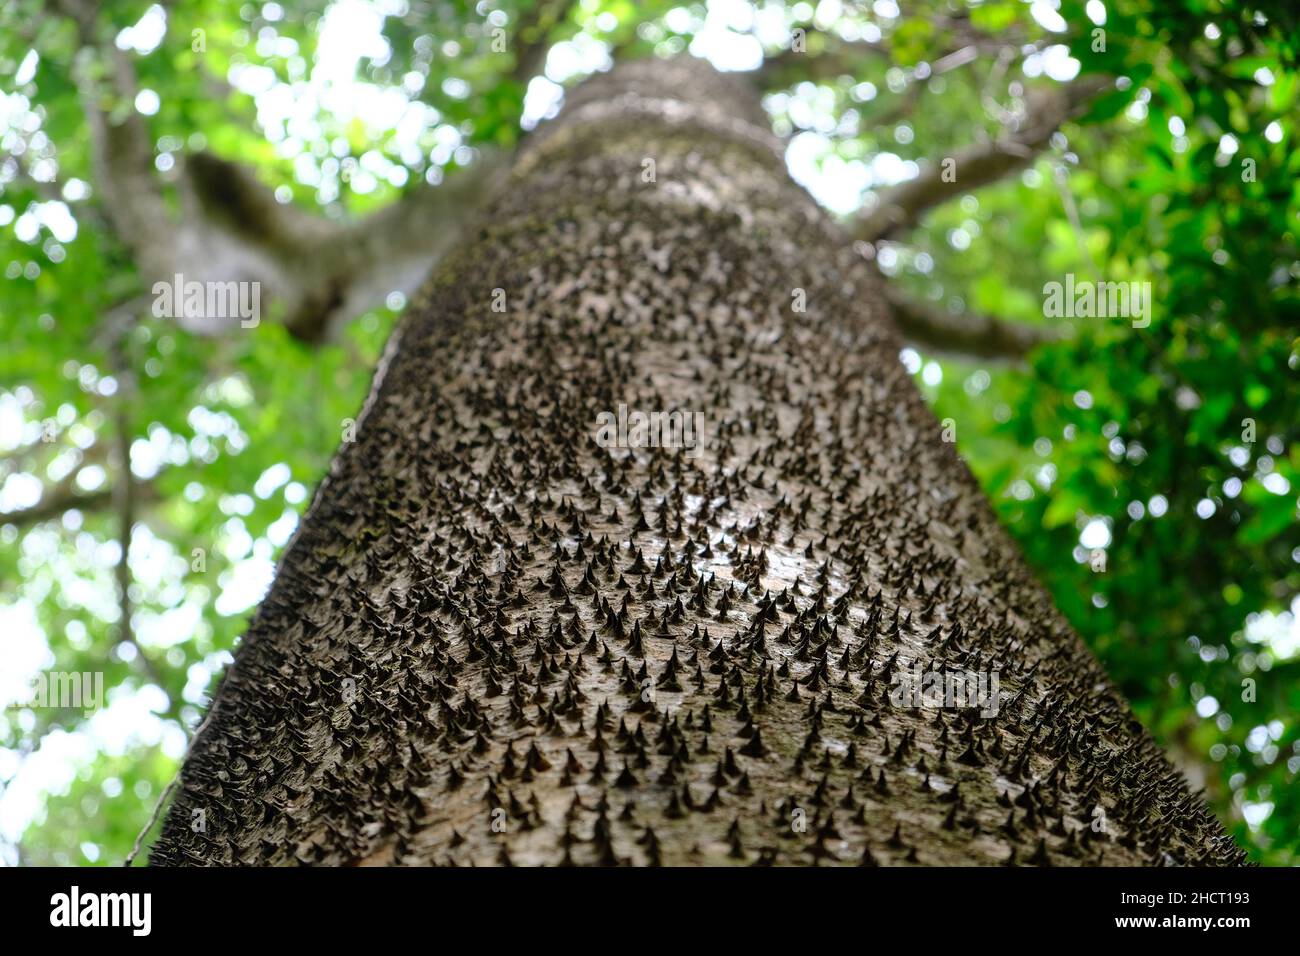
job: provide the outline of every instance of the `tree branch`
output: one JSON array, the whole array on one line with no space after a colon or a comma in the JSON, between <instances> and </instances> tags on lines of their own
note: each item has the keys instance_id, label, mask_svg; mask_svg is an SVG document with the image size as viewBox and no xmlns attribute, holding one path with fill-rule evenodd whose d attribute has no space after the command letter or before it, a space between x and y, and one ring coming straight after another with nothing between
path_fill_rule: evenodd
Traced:
<instances>
[{"instance_id":1,"label":"tree branch","mask_svg":"<svg viewBox=\"0 0 1300 956\"><path fill-rule=\"evenodd\" d=\"M553 29L568 16L573 4L572 0L536 0L531 8L523 14L512 35L516 65L508 77L515 83L526 87L531 79L543 73L551 46L551 36Z\"/></svg>"},{"instance_id":2,"label":"tree branch","mask_svg":"<svg viewBox=\"0 0 1300 956\"><path fill-rule=\"evenodd\" d=\"M858 218L854 231L855 238L870 242L890 236L904 226L915 223L923 213L949 199L998 180L1028 164L1049 141L1053 133L1095 95L1112 84L1110 77L1086 76L1059 87L1043 89L1034 97L1019 128L997 140L968 147L954 154L952 164L933 163L923 168L919 175L882 193L873 209Z\"/></svg>"},{"instance_id":3,"label":"tree branch","mask_svg":"<svg viewBox=\"0 0 1300 956\"><path fill-rule=\"evenodd\" d=\"M61 517L66 511L75 510L86 512L101 511L111 507L114 502L114 491L111 486L80 494L70 488L51 492L33 506L0 513L0 525L10 524L22 528ZM151 482L138 482L136 488L136 502L140 503L155 500L156 490Z\"/></svg>"},{"instance_id":4,"label":"tree branch","mask_svg":"<svg viewBox=\"0 0 1300 956\"><path fill-rule=\"evenodd\" d=\"M887 280L882 283L897 323L905 338L921 346L935 351L989 359L1018 361L1036 346L1059 339L1059 333L1050 328L1006 321L975 313L954 314L907 296Z\"/></svg>"},{"instance_id":5,"label":"tree branch","mask_svg":"<svg viewBox=\"0 0 1300 956\"><path fill-rule=\"evenodd\" d=\"M120 551L114 570L120 617L118 628L117 643L133 646L140 665L150 679L164 690L167 685L161 672L135 637L131 619L133 608L129 589L133 579L129 559L137 506L137 483L131 469L130 455L131 437L130 405L135 391L135 381L126 350L126 334L122 334L111 351L113 370L120 384L115 400L114 456L118 477L112 488L112 498L119 522L118 536Z\"/></svg>"},{"instance_id":6,"label":"tree branch","mask_svg":"<svg viewBox=\"0 0 1300 956\"><path fill-rule=\"evenodd\" d=\"M57 518L67 511L74 509L88 511L102 509L112 504L112 490L106 488L92 492L80 494L71 491L44 495L38 503L29 507L17 509L0 513L0 524L12 524L20 528Z\"/></svg>"},{"instance_id":7,"label":"tree branch","mask_svg":"<svg viewBox=\"0 0 1300 956\"><path fill-rule=\"evenodd\" d=\"M99 33L98 6L93 0L55 0L54 6L75 24L80 46L73 70L91 138L92 165L104 210L119 239L127 246L144 272L165 271L174 241L162 186L153 167L153 146L145 119L134 107L138 84L131 56Z\"/></svg>"},{"instance_id":8,"label":"tree branch","mask_svg":"<svg viewBox=\"0 0 1300 956\"><path fill-rule=\"evenodd\" d=\"M482 154L473 166L456 170L438 187L423 182L399 200L359 220L337 223L276 200L272 191L247 167L203 152L187 158L185 172L190 218L208 225L210 244L226 248L228 268L264 285L263 294L280 300L285 308L284 324L297 339L320 343L348 319L377 306L394 290L411 295L437 260L456 242L460 229L482 202L503 163L497 154Z\"/></svg>"},{"instance_id":9,"label":"tree branch","mask_svg":"<svg viewBox=\"0 0 1300 956\"><path fill-rule=\"evenodd\" d=\"M883 41L847 40L832 32L809 28L804 31L804 50L789 48L765 57L754 76L761 89L783 88L799 81L822 82L844 76L857 76L861 65L870 58L892 63L895 57L888 43ZM974 29L963 14L957 17L936 19L936 25L951 31L949 52L939 55L928 63L929 72L917 75L917 83L924 84L931 76L939 76L976 59L979 55L1024 45L1025 39L1020 31L990 35Z\"/></svg>"},{"instance_id":10,"label":"tree branch","mask_svg":"<svg viewBox=\"0 0 1300 956\"><path fill-rule=\"evenodd\" d=\"M263 309L272 300L282 304L286 325L297 338L318 343L346 320L380 304L393 290L412 294L435 261L453 244L459 226L472 214L501 160L486 155L469 168L454 171L441 186L420 183L398 202L361 220L339 223L278 200L248 167L205 154L186 156L179 169L182 216L171 215L153 160L154 149L145 118L133 108L137 84L132 56L100 33L95 0L55 0L56 9L75 23L79 39L77 79L90 132L97 192L114 232L131 253L147 288L160 281L235 282L257 283ZM550 30L569 10L569 3L545 2L522 28L519 69L541 69ZM226 332L244 317L230 316L177 317L192 331L209 334Z\"/></svg>"},{"instance_id":11,"label":"tree branch","mask_svg":"<svg viewBox=\"0 0 1300 956\"><path fill-rule=\"evenodd\" d=\"M867 58L890 59L890 50L885 44L862 41L848 41L832 33L815 29L806 29L804 36L804 49L789 48L766 57L753 76L762 89L776 89L791 85L792 77L802 81L823 82L844 75L854 76Z\"/></svg>"}]
</instances>

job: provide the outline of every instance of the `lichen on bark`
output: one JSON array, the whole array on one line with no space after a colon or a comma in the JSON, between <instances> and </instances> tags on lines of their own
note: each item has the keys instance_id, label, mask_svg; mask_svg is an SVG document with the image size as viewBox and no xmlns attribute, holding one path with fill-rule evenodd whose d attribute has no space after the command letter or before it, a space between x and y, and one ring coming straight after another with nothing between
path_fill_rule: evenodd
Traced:
<instances>
[{"instance_id":1,"label":"lichen on bark","mask_svg":"<svg viewBox=\"0 0 1300 956\"><path fill-rule=\"evenodd\" d=\"M812 864L1228 864L1243 858L1198 796L1192 795L1031 576L898 360L901 343L879 289L843 234L790 179L758 105L744 86L689 60L627 64L576 89L560 118L530 139L476 230L437 269L394 335L353 441L341 447L197 735L152 861L164 864ZM608 448L595 440L598 414L626 408L704 414L705 438L698 449ZM924 669L999 675L996 715L965 708L900 706L890 692L915 661Z\"/></svg>"}]
</instances>

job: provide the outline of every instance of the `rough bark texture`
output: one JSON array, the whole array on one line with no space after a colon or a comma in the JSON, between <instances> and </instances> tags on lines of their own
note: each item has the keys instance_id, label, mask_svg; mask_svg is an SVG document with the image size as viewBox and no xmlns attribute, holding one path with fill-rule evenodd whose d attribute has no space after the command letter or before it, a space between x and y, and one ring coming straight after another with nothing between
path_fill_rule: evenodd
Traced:
<instances>
[{"instance_id":1,"label":"rough bark texture","mask_svg":"<svg viewBox=\"0 0 1300 956\"><path fill-rule=\"evenodd\" d=\"M791 181L751 93L694 62L629 64L574 91L562 117L531 139L482 225L439 268L394 335L354 441L339 452L196 738L153 863L754 864L1236 863L1243 858L1198 797L1192 795L1027 571L897 359L901 343L868 271L824 214ZM893 680L914 660L928 667L1000 673L999 713L892 705ZM640 408L704 413L703 450L604 448L595 441L598 413ZM644 159L654 159L656 182L643 182Z\"/></svg>"}]
</instances>

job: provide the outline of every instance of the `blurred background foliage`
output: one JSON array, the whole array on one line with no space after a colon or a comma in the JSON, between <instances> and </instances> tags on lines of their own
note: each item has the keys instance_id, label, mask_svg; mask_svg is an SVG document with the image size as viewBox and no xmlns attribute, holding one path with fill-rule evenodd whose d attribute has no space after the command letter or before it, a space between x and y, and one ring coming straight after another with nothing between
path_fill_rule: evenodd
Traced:
<instances>
[{"instance_id":1,"label":"blurred background foliage","mask_svg":"<svg viewBox=\"0 0 1300 956\"><path fill-rule=\"evenodd\" d=\"M1071 333L1015 361L993 361L914 343L901 354L1059 607L1097 653L1145 723L1257 862L1294 865L1300 842L1300 623L1298 371L1300 160L1296 142L1299 30L1289 5L1191 0L915 2L684 3L618 0L316 0L265 2L115 0L94 13L96 27L132 60L140 88L133 101L112 106L145 116L160 180L170 183L186 155L203 150L252 166L278 199L338 220L382 207L505 148L561 106L564 86L620 57L690 53L754 75L797 178L851 228L885 190L966 146L994 141L1046 91L1094 74L1114 80L1016 170L937 206L865 250L895 288L956 318L980 316ZM324 344L302 343L273 321L204 338L147 315L122 325L122 303L140 294L143 278L104 214L78 71L86 67L68 1L9 0L0 20L0 704L0 859L7 864L120 864L174 774L206 702L347 424L357 413L403 297L354 319ZM1152 283L1152 321L1044 319L1043 284L1064 278ZM23 707L24 688L39 670L105 673L106 705L92 713ZM523 39L496 50L494 27Z\"/></svg>"}]
</instances>

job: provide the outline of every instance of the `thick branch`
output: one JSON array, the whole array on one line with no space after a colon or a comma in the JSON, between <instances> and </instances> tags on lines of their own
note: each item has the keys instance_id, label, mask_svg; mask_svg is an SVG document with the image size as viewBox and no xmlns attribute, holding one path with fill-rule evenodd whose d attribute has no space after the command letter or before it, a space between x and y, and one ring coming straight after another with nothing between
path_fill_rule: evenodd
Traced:
<instances>
[{"instance_id":1,"label":"thick branch","mask_svg":"<svg viewBox=\"0 0 1300 956\"><path fill-rule=\"evenodd\" d=\"M974 357L1017 361L1036 346L1060 338L1052 329L1006 321L975 313L953 314L905 295L886 282L884 288L893 308L893 314L905 338L923 347L937 351Z\"/></svg>"},{"instance_id":2,"label":"thick branch","mask_svg":"<svg viewBox=\"0 0 1300 956\"><path fill-rule=\"evenodd\" d=\"M101 511L111 507L114 502L114 488L106 487L91 492L79 493L69 488L51 492L34 505L0 513L0 525L12 524L20 528L28 527L45 521L59 519L66 511L75 510L86 512ZM157 496L154 486L148 482L139 482L136 487L136 502L152 500Z\"/></svg>"},{"instance_id":3,"label":"thick branch","mask_svg":"<svg viewBox=\"0 0 1300 956\"><path fill-rule=\"evenodd\" d=\"M361 221L338 223L278 200L250 168L205 154L186 157L181 170L182 216L171 215L153 161L153 145L145 118L132 108L137 86L132 57L99 33L98 8L91 0L58 0L58 10L76 24L80 43L78 80L91 137L97 191L115 233L131 253L148 288L158 281L241 282L258 283L261 308L277 300L292 333L303 340L320 341L347 319L383 303L390 291L413 292L433 264L453 242L459 226L473 210L497 163L490 157L454 174L440 187L421 184L399 202ZM522 28L519 69L534 70L543 65L549 31L568 11L568 3L546 3ZM199 333L223 333L246 317L233 315L182 318L188 328ZM102 77L93 67L96 58L106 66Z\"/></svg>"},{"instance_id":4,"label":"thick branch","mask_svg":"<svg viewBox=\"0 0 1300 956\"><path fill-rule=\"evenodd\" d=\"M1109 77L1087 76L1060 87L1039 91L1019 128L997 140L970 146L953 154L951 163L933 163L923 168L919 175L882 193L873 209L859 218L855 233L857 238L870 242L887 237L902 227L916 222L924 212L954 197L996 181L1028 164L1047 143L1061 124L1076 114L1087 101L1111 84Z\"/></svg>"},{"instance_id":5,"label":"thick branch","mask_svg":"<svg viewBox=\"0 0 1300 956\"><path fill-rule=\"evenodd\" d=\"M272 191L243 165L207 154L195 154L185 163L190 216L211 226L210 244L223 246L244 276L264 283L263 299L271 295L285 305L284 323L297 338L315 343L324 339L348 319L382 304L389 292L413 293L435 262L455 243L461 226L477 208L502 161L494 155L482 156L473 166L455 171L437 187L422 183L398 201L362 219L338 224L276 200Z\"/></svg>"},{"instance_id":6,"label":"thick branch","mask_svg":"<svg viewBox=\"0 0 1300 956\"><path fill-rule=\"evenodd\" d=\"M75 24L80 45L75 71L78 88L91 139L93 167L100 200L119 239L127 246L143 270L151 273L166 269L176 240L171 230L162 187L153 167L153 146L145 119L133 106L139 88L131 56L100 33L97 5L89 0L57 0L55 7Z\"/></svg>"},{"instance_id":7,"label":"thick branch","mask_svg":"<svg viewBox=\"0 0 1300 956\"><path fill-rule=\"evenodd\" d=\"M28 507L0 513L0 524L12 524L21 528L58 518L67 511L75 509L85 511L100 510L111 505L114 494L109 487L92 492L86 493L76 493L71 491L46 495L36 504Z\"/></svg>"}]
</instances>

